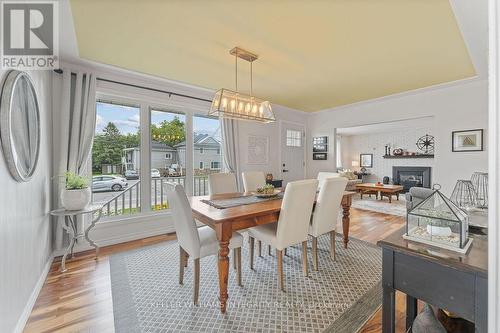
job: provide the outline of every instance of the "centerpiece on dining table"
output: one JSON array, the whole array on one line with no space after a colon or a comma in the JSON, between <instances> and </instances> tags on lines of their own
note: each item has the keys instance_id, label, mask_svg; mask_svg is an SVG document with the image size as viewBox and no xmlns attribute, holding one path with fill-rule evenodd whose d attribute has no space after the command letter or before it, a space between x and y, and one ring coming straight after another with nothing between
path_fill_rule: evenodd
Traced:
<instances>
[{"instance_id":1,"label":"centerpiece on dining table","mask_svg":"<svg viewBox=\"0 0 500 333\"><path fill-rule=\"evenodd\" d=\"M260 198L267 198L276 196L282 191L279 189L275 189L275 188L272 184L267 184L262 187L256 189L256 191L250 193L253 195Z\"/></svg>"}]
</instances>

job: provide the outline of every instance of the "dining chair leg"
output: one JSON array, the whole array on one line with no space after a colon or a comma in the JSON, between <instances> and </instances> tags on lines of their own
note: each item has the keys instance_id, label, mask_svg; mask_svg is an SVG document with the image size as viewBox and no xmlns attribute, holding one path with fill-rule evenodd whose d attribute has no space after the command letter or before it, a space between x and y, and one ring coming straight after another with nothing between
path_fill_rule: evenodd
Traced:
<instances>
[{"instance_id":1,"label":"dining chair leg","mask_svg":"<svg viewBox=\"0 0 500 333\"><path fill-rule=\"evenodd\" d=\"M238 286L242 287L242 280L241 257L241 247L235 249L236 253L235 257L235 261L237 266L236 271L237 269L237 280Z\"/></svg>"},{"instance_id":2,"label":"dining chair leg","mask_svg":"<svg viewBox=\"0 0 500 333\"><path fill-rule=\"evenodd\" d=\"M268 245L268 255L271 256L271 245Z\"/></svg>"},{"instance_id":3,"label":"dining chair leg","mask_svg":"<svg viewBox=\"0 0 500 333\"><path fill-rule=\"evenodd\" d=\"M303 241L305 242L302 242L302 256L303 268L303 272L304 276L308 277L308 270L307 253L307 241Z\"/></svg>"},{"instance_id":4,"label":"dining chair leg","mask_svg":"<svg viewBox=\"0 0 500 333\"><path fill-rule=\"evenodd\" d=\"M330 247L331 257L335 262L336 258L336 233L335 231L331 231L330 234Z\"/></svg>"},{"instance_id":5,"label":"dining chair leg","mask_svg":"<svg viewBox=\"0 0 500 333\"><path fill-rule=\"evenodd\" d=\"M262 247L262 242L259 240L257 243L258 252L258 256L261 257L262 257L261 251Z\"/></svg>"},{"instance_id":6,"label":"dining chair leg","mask_svg":"<svg viewBox=\"0 0 500 333\"><path fill-rule=\"evenodd\" d=\"M186 252L185 253L184 262L184 266L187 267L188 265L189 254Z\"/></svg>"},{"instance_id":7,"label":"dining chair leg","mask_svg":"<svg viewBox=\"0 0 500 333\"><path fill-rule=\"evenodd\" d=\"M233 259L232 257L233 265L233 269L236 270L237 268L236 253L236 249L233 249Z\"/></svg>"},{"instance_id":8,"label":"dining chair leg","mask_svg":"<svg viewBox=\"0 0 500 333\"><path fill-rule=\"evenodd\" d=\"M317 237L312 236L312 248L313 266L313 270L316 271L318 270L318 260L317 243Z\"/></svg>"},{"instance_id":9,"label":"dining chair leg","mask_svg":"<svg viewBox=\"0 0 500 333\"><path fill-rule=\"evenodd\" d=\"M194 305L198 305L199 292L200 276L200 259L198 258L194 260L194 286L193 299Z\"/></svg>"},{"instance_id":10,"label":"dining chair leg","mask_svg":"<svg viewBox=\"0 0 500 333\"><path fill-rule=\"evenodd\" d=\"M283 254L282 250L280 250L276 249L277 264L278 270L278 285L280 290L284 292L285 290L284 282L283 267Z\"/></svg>"},{"instance_id":11,"label":"dining chair leg","mask_svg":"<svg viewBox=\"0 0 500 333\"><path fill-rule=\"evenodd\" d=\"M183 284L184 271L185 263L184 265L185 259L185 252L182 247L179 246L179 284Z\"/></svg>"},{"instance_id":12,"label":"dining chair leg","mask_svg":"<svg viewBox=\"0 0 500 333\"><path fill-rule=\"evenodd\" d=\"M250 241L249 250L249 266L252 271L253 269L254 251L254 241L255 241L253 237L249 237L249 243Z\"/></svg>"}]
</instances>

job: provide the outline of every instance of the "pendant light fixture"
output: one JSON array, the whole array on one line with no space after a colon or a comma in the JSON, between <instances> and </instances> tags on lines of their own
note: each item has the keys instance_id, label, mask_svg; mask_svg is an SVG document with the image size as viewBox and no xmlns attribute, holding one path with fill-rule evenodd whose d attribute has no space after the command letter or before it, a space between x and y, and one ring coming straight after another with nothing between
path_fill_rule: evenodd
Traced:
<instances>
[{"instance_id":1,"label":"pendant light fixture","mask_svg":"<svg viewBox=\"0 0 500 333\"><path fill-rule=\"evenodd\" d=\"M208 115L225 118L249 120L267 123L273 122L276 120L269 101L265 101L253 96L253 62L258 59L258 55L240 48L236 47L230 50L230 54L235 56L235 91L224 88L217 91L214 97ZM250 94L245 94L238 91L238 58L242 59L250 63Z\"/></svg>"}]
</instances>

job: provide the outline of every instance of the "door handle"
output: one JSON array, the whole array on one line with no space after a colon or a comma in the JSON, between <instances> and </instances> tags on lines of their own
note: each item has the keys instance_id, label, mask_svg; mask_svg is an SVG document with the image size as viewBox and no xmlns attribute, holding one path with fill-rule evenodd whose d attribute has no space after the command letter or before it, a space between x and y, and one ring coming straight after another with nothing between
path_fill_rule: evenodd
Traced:
<instances>
[{"instance_id":1,"label":"door handle","mask_svg":"<svg viewBox=\"0 0 500 333\"><path fill-rule=\"evenodd\" d=\"M289 170L285 169L283 169L282 172L289 172Z\"/></svg>"}]
</instances>

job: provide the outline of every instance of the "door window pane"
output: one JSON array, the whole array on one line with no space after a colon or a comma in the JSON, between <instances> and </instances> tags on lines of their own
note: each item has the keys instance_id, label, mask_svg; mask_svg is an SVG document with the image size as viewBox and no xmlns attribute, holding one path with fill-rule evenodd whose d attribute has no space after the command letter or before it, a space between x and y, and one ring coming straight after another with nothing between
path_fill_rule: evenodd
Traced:
<instances>
[{"instance_id":1,"label":"door window pane","mask_svg":"<svg viewBox=\"0 0 500 333\"><path fill-rule=\"evenodd\" d=\"M165 182L172 182L184 185L186 168L185 159L186 144L185 135L185 115L177 113L169 112L158 110L151 110L151 176L151 200L152 210L157 210L168 209L168 202L166 192Z\"/></svg>"},{"instance_id":2,"label":"door window pane","mask_svg":"<svg viewBox=\"0 0 500 333\"><path fill-rule=\"evenodd\" d=\"M218 119L214 118L199 116L193 116L193 140L194 144L193 151L194 178L193 183L193 195L208 195L208 175L212 173L216 173L220 172L220 166L222 161L221 150L221 140L220 123Z\"/></svg>"},{"instance_id":3,"label":"door window pane","mask_svg":"<svg viewBox=\"0 0 500 333\"><path fill-rule=\"evenodd\" d=\"M302 145L302 133L301 131L293 130L287 130L286 133L286 145L290 147L301 147Z\"/></svg>"},{"instance_id":4,"label":"door window pane","mask_svg":"<svg viewBox=\"0 0 500 333\"><path fill-rule=\"evenodd\" d=\"M103 219L113 216L136 213L140 211L140 143L139 126L140 108L101 101L96 103L96 125L92 153L92 169L93 177L92 181L93 203L103 204Z\"/></svg>"}]
</instances>

